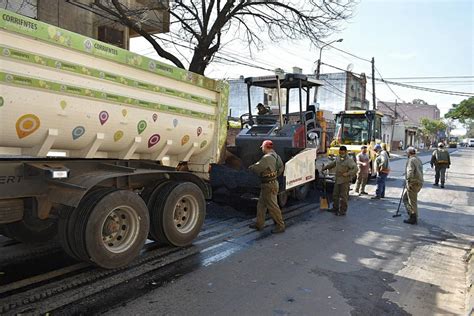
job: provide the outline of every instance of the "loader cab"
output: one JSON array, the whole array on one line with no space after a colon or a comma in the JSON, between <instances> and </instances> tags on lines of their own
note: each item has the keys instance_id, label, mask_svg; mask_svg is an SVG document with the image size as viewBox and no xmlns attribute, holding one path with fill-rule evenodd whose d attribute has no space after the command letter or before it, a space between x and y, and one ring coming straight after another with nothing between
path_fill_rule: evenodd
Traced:
<instances>
[{"instance_id":1,"label":"loader cab","mask_svg":"<svg viewBox=\"0 0 474 316\"><path fill-rule=\"evenodd\" d=\"M315 106L310 103L310 89L322 85L321 81L312 79L302 74L286 74L280 76L276 75L257 77L251 77L244 79L247 86L248 113L240 116L242 129L235 139L236 147L228 149L238 156L246 166L256 162L261 156L261 151L259 147L263 140L268 139L272 140L275 145L276 151L285 162L305 148L317 148L319 144L319 137L321 130L317 123ZM256 105L252 103L252 94L256 91L255 87L267 89L276 95L277 107L272 109L272 113L267 113L263 115L254 114ZM297 105L297 111L290 112L290 105ZM297 101L290 104L290 100Z\"/></svg>"},{"instance_id":2,"label":"loader cab","mask_svg":"<svg viewBox=\"0 0 474 316\"><path fill-rule=\"evenodd\" d=\"M335 120L336 122L336 127L334 139L328 152L330 156L338 154L338 150L341 145L345 145L348 149L349 153L355 155L359 153L361 145L369 145L371 149L376 143L381 143L381 138L382 120L383 114L373 110L351 110L347 111L342 111L336 114Z\"/></svg>"}]
</instances>

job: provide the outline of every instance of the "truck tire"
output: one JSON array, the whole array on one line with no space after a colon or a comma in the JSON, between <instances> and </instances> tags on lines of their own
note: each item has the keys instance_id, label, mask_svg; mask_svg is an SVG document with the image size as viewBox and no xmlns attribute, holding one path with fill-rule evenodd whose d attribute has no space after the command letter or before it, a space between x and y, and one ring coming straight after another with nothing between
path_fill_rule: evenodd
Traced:
<instances>
[{"instance_id":1,"label":"truck tire","mask_svg":"<svg viewBox=\"0 0 474 316\"><path fill-rule=\"evenodd\" d=\"M29 199L25 201L25 206L23 219L20 221L3 225L2 233L6 236L23 243L33 243L49 241L57 235L57 221L54 219L49 219L43 220L36 217L33 210L36 206L36 199Z\"/></svg>"},{"instance_id":2,"label":"truck tire","mask_svg":"<svg viewBox=\"0 0 474 316\"><path fill-rule=\"evenodd\" d=\"M82 235L79 230L76 237L75 225L76 226L81 209L87 206L91 207L95 206L96 202L101 199L105 195L116 190L112 188L97 188L89 191L82 199L76 208L64 206L60 211L58 233L61 245L66 253L71 257L77 260L84 260L88 261L87 252L82 249L85 249L78 244L82 242Z\"/></svg>"},{"instance_id":3,"label":"truck tire","mask_svg":"<svg viewBox=\"0 0 474 316\"><path fill-rule=\"evenodd\" d=\"M169 245L165 238L159 236L163 236L163 234L159 232L160 230L158 223L160 222L159 218L159 212L155 211L158 205L159 201L161 201L163 197L169 194L169 190L173 187L179 183L175 181L165 181L158 184L153 187L144 195L144 199L147 205L149 212L150 222L150 226L149 239L150 239L156 242L160 245Z\"/></svg>"},{"instance_id":4,"label":"truck tire","mask_svg":"<svg viewBox=\"0 0 474 316\"><path fill-rule=\"evenodd\" d=\"M61 245L64 251L71 257L75 259L80 260L73 251L71 246L69 242L68 232L69 232L68 228L69 218L75 209L74 207L64 206L59 210L58 233L58 238Z\"/></svg>"},{"instance_id":5,"label":"truck tire","mask_svg":"<svg viewBox=\"0 0 474 316\"><path fill-rule=\"evenodd\" d=\"M84 198L75 210L70 214L67 226L68 245L74 256L82 260L91 262L103 268L111 269L125 266L137 257L147 238L149 230L149 217L146 205L141 197L131 191L114 189L101 189L93 192Z\"/></svg>"},{"instance_id":6,"label":"truck tire","mask_svg":"<svg viewBox=\"0 0 474 316\"><path fill-rule=\"evenodd\" d=\"M278 203L278 204L281 208L285 206L287 204L289 196L287 191L283 191L279 192L277 197Z\"/></svg>"},{"instance_id":7,"label":"truck tire","mask_svg":"<svg viewBox=\"0 0 474 316\"><path fill-rule=\"evenodd\" d=\"M151 234L155 240L175 246L185 246L191 244L199 233L203 224L205 217L205 199L202 191L196 184L189 182L170 182L163 187L156 196L155 202L151 210Z\"/></svg>"},{"instance_id":8,"label":"truck tire","mask_svg":"<svg viewBox=\"0 0 474 316\"><path fill-rule=\"evenodd\" d=\"M306 197L310 189L310 184L308 183L306 183L302 185L295 188L294 190L295 194L295 198L300 201L304 200Z\"/></svg>"}]
</instances>

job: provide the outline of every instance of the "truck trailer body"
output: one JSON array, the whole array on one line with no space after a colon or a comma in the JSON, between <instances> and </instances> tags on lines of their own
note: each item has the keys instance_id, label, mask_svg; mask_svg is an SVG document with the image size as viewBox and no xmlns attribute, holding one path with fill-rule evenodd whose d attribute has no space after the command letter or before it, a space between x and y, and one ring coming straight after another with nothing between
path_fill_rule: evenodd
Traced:
<instances>
[{"instance_id":1,"label":"truck trailer body","mask_svg":"<svg viewBox=\"0 0 474 316\"><path fill-rule=\"evenodd\" d=\"M4 10L0 11L0 233L23 242L47 240L57 236L66 252L73 257L108 269L126 265L137 256L147 237L163 243L179 246L190 244L200 231L205 215L205 199L212 195L207 181L211 164L218 162L225 146L228 87L224 81L217 81L150 59L93 39Z\"/></svg>"}]
</instances>

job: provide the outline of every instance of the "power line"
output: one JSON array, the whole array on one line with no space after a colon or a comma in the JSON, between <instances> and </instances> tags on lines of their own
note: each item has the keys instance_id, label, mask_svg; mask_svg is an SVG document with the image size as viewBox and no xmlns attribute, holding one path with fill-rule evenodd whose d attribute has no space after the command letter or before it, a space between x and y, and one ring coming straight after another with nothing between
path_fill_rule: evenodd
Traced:
<instances>
[{"instance_id":1,"label":"power line","mask_svg":"<svg viewBox=\"0 0 474 316\"><path fill-rule=\"evenodd\" d=\"M329 44L317 39L317 41L332 48L336 50L344 53L353 57L370 63L371 61L371 60L361 57L346 51L331 45L327 45Z\"/></svg>"},{"instance_id":2,"label":"power line","mask_svg":"<svg viewBox=\"0 0 474 316\"><path fill-rule=\"evenodd\" d=\"M218 52L214 57L214 58L226 61L250 67L264 70L269 71L274 71L274 69L267 68L245 62L246 61L238 60L237 58L231 59L225 57L219 56L217 55L223 55ZM169 42L177 46L189 49L193 49L188 46L166 39L161 38L157 38L157 39L162 40L166 42ZM151 52L149 54L153 53L155 52Z\"/></svg>"},{"instance_id":3,"label":"power line","mask_svg":"<svg viewBox=\"0 0 474 316\"><path fill-rule=\"evenodd\" d=\"M474 93L465 92L459 91L445 90L441 89L437 89L426 87L417 86L393 81L388 81L383 79L375 78L376 81L380 81L384 82L388 84L395 85L407 88L419 90L429 92L451 95L464 96L469 97L474 96Z\"/></svg>"},{"instance_id":4,"label":"power line","mask_svg":"<svg viewBox=\"0 0 474 316\"><path fill-rule=\"evenodd\" d=\"M385 80L383 80L383 77L380 72L377 68L377 67L374 66L375 70L376 70L380 77L383 81L387 86L392 93L393 93L396 98L404 102L406 102L401 98L400 98L388 84Z\"/></svg>"},{"instance_id":5,"label":"power line","mask_svg":"<svg viewBox=\"0 0 474 316\"><path fill-rule=\"evenodd\" d=\"M465 96L469 97L474 96L474 93L463 92L459 91L453 91L449 90L437 89L412 85L397 82L393 81L384 80L383 78L375 78L376 81L380 81L389 84L396 85L407 88L425 91L425 92L429 92L442 94L453 95L461 96ZM340 68L326 63L321 63L325 65L344 72L349 72L349 71ZM371 76L367 76L367 78L372 78ZM354 74L355 73L351 72L350 73Z\"/></svg>"},{"instance_id":6,"label":"power line","mask_svg":"<svg viewBox=\"0 0 474 316\"><path fill-rule=\"evenodd\" d=\"M474 76L432 76L430 77L394 77L386 78L384 79L395 80L400 80L421 79L463 79L468 78L466 79L473 78L474 78Z\"/></svg>"},{"instance_id":7,"label":"power line","mask_svg":"<svg viewBox=\"0 0 474 316\"><path fill-rule=\"evenodd\" d=\"M340 92L345 96L345 92L341 90L337 87L336 86L329 82L324 79L323 80L325 81L331 86L335 89Z\"/></svg>"}]
</instances>

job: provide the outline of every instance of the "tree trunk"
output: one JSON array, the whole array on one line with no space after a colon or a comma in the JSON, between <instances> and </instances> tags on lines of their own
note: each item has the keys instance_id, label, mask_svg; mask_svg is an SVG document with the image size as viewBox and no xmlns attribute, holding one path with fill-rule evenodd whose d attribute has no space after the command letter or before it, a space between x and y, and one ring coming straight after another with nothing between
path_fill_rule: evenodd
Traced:
<instances>
[{"instance_id":1,"label":"tree trunk","mask_svg":"<svg viewBox=\"0 0 474 316\"><path fill-rule=\"evenodd\" d=\"M198 46L195 50L194 54L189 66L189 71L199 74L204 75L204 73L209 63L207 60L209 60L207 54L207 50L200 49Z\"/></svg>"}]
</instances>

